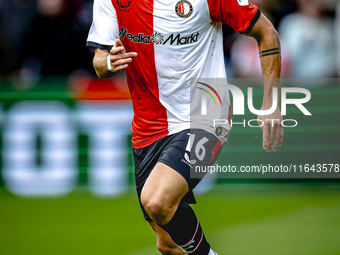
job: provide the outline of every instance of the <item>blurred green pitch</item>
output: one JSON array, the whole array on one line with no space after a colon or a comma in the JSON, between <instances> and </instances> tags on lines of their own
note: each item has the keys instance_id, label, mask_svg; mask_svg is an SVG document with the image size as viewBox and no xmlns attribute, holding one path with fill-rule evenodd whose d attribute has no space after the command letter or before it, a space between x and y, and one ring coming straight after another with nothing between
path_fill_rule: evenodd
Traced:
<instances>
[{"instance_id":1,"label":"blurred green pitch","mask_svg":"<svg viewBox=\"0 0 340 255\"><path fill-rule=\"evenodd\" d=\"M221 255L333 255L340 254L340 185L306 184L225 184L216 186L214 190L198 199L198 204L194 206L209 240L216 251ZM0 254L5 255L72 255L99 255L108 254L131 255L154 255L159 254L155 245L156 241L154 233L143 218L134 191L122 198L113 200L102 200L94 198L86 192L75 192L66 198L58 199L22 199L15 197L1 187L0 192Z\"/></svg>"}]
</instances>

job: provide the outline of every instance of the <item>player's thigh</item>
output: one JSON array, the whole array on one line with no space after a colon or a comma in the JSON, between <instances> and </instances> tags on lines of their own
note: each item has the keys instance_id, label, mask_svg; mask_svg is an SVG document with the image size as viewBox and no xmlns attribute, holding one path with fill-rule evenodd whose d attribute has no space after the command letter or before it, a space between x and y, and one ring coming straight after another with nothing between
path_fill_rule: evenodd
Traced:
<instances>
[{"instance_id":1,"label":"player's thigh","mask_svg":"<svg viewBox=\"0 0 340 255\"><path fill-rule=\"evenodd\" d=\"M184 255L187 253L183 252L180 248L178 248L171 238L167 232L160 227L154 222L149 222L150 225L156 233L157 237L157 247L163 254L180 255Z\"/></svg>"},{"instance_id":2,"label":"player's thigh","mask_svg":"<svg viewBox=\"0 0 340 255\"><path fill-rule=\"evenodd\" d=\"M189 191L189 187L187 182L185 178L179 173L167 165L161 162L158 162L150 174L144 185L141 195L141 200L143 205L147 205L149 203L161 203L161 206L165 206L169 209L178 205L181 200L185 194Z\"/></svg>"}]
</instances>

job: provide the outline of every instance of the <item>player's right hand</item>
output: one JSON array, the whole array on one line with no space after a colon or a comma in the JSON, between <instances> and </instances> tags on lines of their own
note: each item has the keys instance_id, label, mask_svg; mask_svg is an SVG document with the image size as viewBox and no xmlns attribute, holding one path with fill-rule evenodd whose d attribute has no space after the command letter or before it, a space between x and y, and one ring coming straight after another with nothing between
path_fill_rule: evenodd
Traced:
<instances>
[{"instance_id":1,"label":"player's right hand","mask_svg":"<svg viewBox=\"0 0 340 255\"><path fill-rule=\"evenodd\" d=\"M271 149L273 141L274 141L273 147L273 151L276 152L278 147L282 145L284 133L282 122L283 118L280 110L278 106L275 111L272 114L268 115L264 115L258 116L258 123L261 128L263 132L263 149L270 153ZM260 110L266 110L270 108L267 106L263 106Z\"/></svg>"},{"instance_id":2,"label":"player's right hand","mask_svg":"<svg viewBox=\"0 0 340 255\"><path fill-rule=\"evenodd\" d=\"M136 52L132 52L126 53L124 46L123 46L121 41L118 38L116 41L116 45L112 47L111 51L110 52L110 57L111 65L113 69L115 72L119 72L126 69L132 61L134 57L137 57L137 53Z\"/></svg>"}]
</instances>

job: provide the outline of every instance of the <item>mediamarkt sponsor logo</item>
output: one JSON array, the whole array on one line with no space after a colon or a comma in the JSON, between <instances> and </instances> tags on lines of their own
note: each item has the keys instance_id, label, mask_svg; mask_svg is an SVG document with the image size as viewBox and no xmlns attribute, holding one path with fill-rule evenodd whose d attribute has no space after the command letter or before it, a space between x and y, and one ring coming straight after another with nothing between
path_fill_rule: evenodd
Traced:
<instances>
[{"instance_id":1,"label":"mediamarkt sponsor logo","mask_svg":"<svg viewBox=\"0 0 340 255\"><path fill-rule=\"evenodd\" d=\"M155 32L151 35L144 35L144 33L140 33L135 35L128 33L127 29L123 28L122 26L119 35L123 40L126 36L126 38L133 42L138 43L150 44L151 42L158 45L164 45L168 43L171 45L185 45L194 43L198 42L199 32L195 32L184 36L180 34L173 34L169 35L165 40L164 37L161 33Z\"/></svg>"},{"instance_id":2,"label":"mediamarkt sponsor logo","mask_svg":"<svg viewBox=\"0 0 340 255\"><path fill-rule=\"evenodd\" d=\"M127 29L124 29L124 27L121 27L121 29L119 35L123 40L125 37L125 36L131 41L136 42L134 43L139 43L150 44L151 36L144 35L144 33L140 33L135 35L128 33Z\"/></svg>"}]
</instances>

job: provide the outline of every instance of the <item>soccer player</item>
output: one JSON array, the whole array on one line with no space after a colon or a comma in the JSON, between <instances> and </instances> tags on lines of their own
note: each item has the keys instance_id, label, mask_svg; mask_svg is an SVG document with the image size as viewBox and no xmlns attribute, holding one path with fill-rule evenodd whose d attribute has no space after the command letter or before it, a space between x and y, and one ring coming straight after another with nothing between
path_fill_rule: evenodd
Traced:
<instances>
[{"instance_id":1,"label":"soccer player","mask_svg":"<svg viewBox=\"0 0 340 255\"><path fill-rule=\"evenodd\" d=\"M226 78L222 42L222 23L228 25L238 32L254 37L258 42L264 79L264 97L262 110L270 109L273 101L272 94L273 88L278 88L281 66L279 37L272 25L256 6L245 0L95 0L93 22L88 38L87 45L96 49L93 64L99 78L110 78L125 69L133 105L134 115L131 128L133 133L132 143L135 162L135 172L137 193L144 216L156 233L158 250L163 254L180 255L184 254L203 255L212 255L216 254L210 247L198 220L189 203L196 203L192 191L201 179L190 177L190 168L195 164L209 165L214 163L226 142L231 126L215 127L209 123L205 126L194 130L189 128L193 125L190 91L199 96L206 92L217 98L207 98L220 103L219 117L225 119L230 117L229 94L216 89L210 84L203 82L203 78ZM282 117L278 106L274 113L267 116L259 116L259 120L275 119L274 123L266 122L263 126L263 149L270 152L274 140L273 151L282 144L283 128L280 124ZM197 81L192 84L193 79Z\"/></svg>"}]
</instances>

